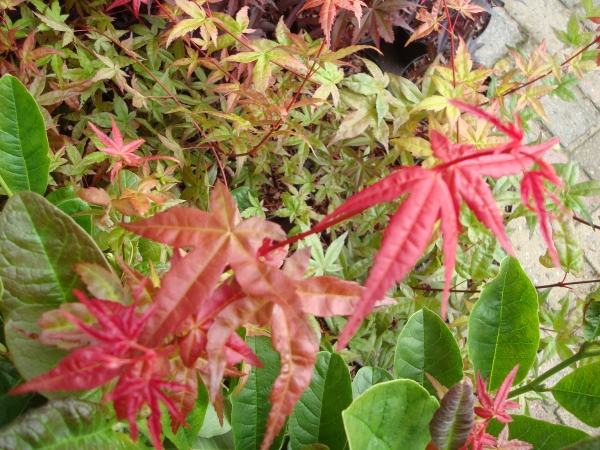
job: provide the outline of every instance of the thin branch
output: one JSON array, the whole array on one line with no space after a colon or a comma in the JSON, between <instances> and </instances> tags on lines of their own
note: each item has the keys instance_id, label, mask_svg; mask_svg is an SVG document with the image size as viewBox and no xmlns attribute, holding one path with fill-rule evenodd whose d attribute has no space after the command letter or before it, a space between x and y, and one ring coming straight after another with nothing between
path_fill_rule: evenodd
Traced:
<instances>
[{"instance_id":1,"label":"thin branch","mask_svg":"<svg viewBox=\"0 0 600 450\"><path fill-rule=\"evenodd\" d=\"M578 285L585 284L600 283L600 279L595 279L591 280L588 280L572 282L558 282L553 284L533 286L538 290L550 288L559 287L567 288L572 285ZM443 292L442 288L421 287L417 286L410 286L411 289L420 291L431 292ZM466 290L450 289L450 293L478 293L482 290Z\"/></svg>"},{"instance_id":2,"label":"thin branch","mask_svg":"<svg viewBox=\"0 0 600 450\"><path fill-rule=\"evenodd\" d=\"M600 226L597 225L593 223L591 223L581 218L574 214L573 217L574 220L589 226L593 228L593 229L597 229L600 230Z\"/></svg>"}]
</instances>

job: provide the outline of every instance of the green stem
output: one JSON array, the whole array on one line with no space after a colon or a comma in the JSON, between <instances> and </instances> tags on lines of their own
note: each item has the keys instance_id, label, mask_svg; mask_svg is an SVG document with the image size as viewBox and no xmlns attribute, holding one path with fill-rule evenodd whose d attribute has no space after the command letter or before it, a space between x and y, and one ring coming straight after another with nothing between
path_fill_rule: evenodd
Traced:
<instances>
[{"instance_id":1,"label":"green stem","mask_svg":"<svg viewBox=\"0 0 600 450\"><path fill-rule=\"evenodd\" d=\"M542 382L564 369L577 362L583 359L595 356L600 356L600 349L589 351L587 350L591 347L599 347L600 343L596 342L585 342L581 347L577 353L545 372L529 383L519 388L513 390L509 393L508 398L512 398L530 391L534 391L539 392L549 390L541 385Z\"/></svg>"},{"instance_id":2,"label":"green stem","mask_svg":"<svg viewBox=\"0 0 600 450\"><path fill-rule=\"evenodd\" d=\"M8 196L11 197L13 196L13 192L12 191L8 186L2 177L0 175L0 185L5 191Z\"/></svg>"}]
</instances>

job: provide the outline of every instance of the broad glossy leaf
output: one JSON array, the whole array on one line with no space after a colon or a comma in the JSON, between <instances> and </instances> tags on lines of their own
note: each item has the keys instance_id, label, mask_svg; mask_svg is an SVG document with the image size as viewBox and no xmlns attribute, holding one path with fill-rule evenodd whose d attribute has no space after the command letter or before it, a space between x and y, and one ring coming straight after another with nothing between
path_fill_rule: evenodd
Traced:
<instances>
[{"instance_id":1,"label":"broad glossy leaf","mask_svg":"<svg viewBox=\"0 0 600 450\"><path fill-rule=\"evenodd\" d=\"M600 446L600 436L591 436L562 449L563 450L597 450Z\"/></svg>"},{"instance_id":2,"label":"broad glossy leaf","mask_svg":"<svg viewBox=\"0 0 600 450\"><path fill-rule=\"evenodd\" d=\"M352 402L352 391L350 373L341 355L327 352L318 352L311 382L297 403L288 423L288 430L290 437L290 446L292 450L300 450L304 445L317 444L325 444L332 450L344 450L348 446L341 414Z\"/></svg>"},{"instance_id":3,"label":"broad glossy leaf","mask_svg":"<svg viewBox=\"0 0 600 450\"><path fill-rule=\"evenodd\" d=\"M592 300L589 304L585 313L584 321L583 326L583 331L584 337L587 341L591 341L597 338L600 334L600 301L596 300Z\"/></svg>"},{"instance_id":4,"label":"broad glossy leaf","mask_svg":"<svg viewBox=\"0 0 600 450\"><path fill-rule=\"evenodd\" d=\"M350 450L366 450L401 449L424 450L431 438L428 425L439 405L436 399L430 395L422 386L411 380L396 380L375 385L354 401L342 414L349 444Z\"/></svg>"},{"instance_id":5,"label":"broad glossy leaf","mask_svg":"<svg viewBox=\"0 0 600 450\"><path fill-rule=\"evenodd\" d=\"M449 387L459 382L463 376L462 368L463 364L459 348L452 334L445 323L434 313L425 307L411 316L398 338L395 355L394 372L396 378L405 378L414 380L427 389L431 395L435 395L435 389L425 375L426 372L444 386Z\"/></svg>"},{"instance_id":6,"label":"broad glossy leaf","mask_svg":"<svg viewBox=\"0 0 600 450\"><path fill-rule=\"evenodd\" d=\"M571 373L560 380L551 390L554 397L558 403L587 425L594 427L600 427L600 383L598 383L598 376L600 373L600 362L596 362L576 369Z\"/></svg>"},{"instance_id":7,"label":"broad glossy leaf","mask_svg":"<svg viewBox=\"0 0 600 450\"><path fill-rule=\"evenodd\" d=\"M49 145L43 118L39 108L32 96L19 80L11 75L6 74L0 80L0 96L2 103L0 110L0 184L9 194L29 190L43 195L47 186L50 161L48 156Z\"/></svg>"},{"instance_id":8,"label":"broad glossy leaf","mask_svg":"<svg viewBox=\"0 0 600 450\"><path fill-rule=\"evenodd\" d=\"M0 361L0 428L6 425L21 414L32 398L34 394L29 393L17 396L8 395L8 392L23 380L10 361Z\"/></svg>"},{"instance_id":9,"label":"broad glossy leaf","mask_svg":"<svg viewBox=\"0 0 600 450\"><path fill-rule=\"evenodd\" d=\"M133 450L139 448L128 435L114 431L108 408L103 405L75 399L61 399L59 400L50 400L46 405L28 412L0 431L0 448L5 449L31 450L38 449L68 449L72 448L106 450Z\"/></svg>"},{"instance_id":10,"label":"broad glossy leaf","mask_svg":"<svg viewBox=\"0 0 600 450\"><path fill-rule=\"evenodd\" d=\"M91 210L90 206L76 195L73 187L64 187L66 188L61 188L49 194L46 199L68 215L72 216L78 213ZM73 218L88 234L92 235L93 229L93 224L91 215L74 216Z\"/></svg>"},{"instance_id":11,"label":"broad glossy leaf","mask_svg":"<svg viewBox=\"0 0 600 450\"><path fill-rule=\"evenodd\" d=\"M509 428L509 439L517 439L532 444L535 450L560 450L567 446L579 441L589 436L585 432L567 426L555 424L521 415L512 415L513 421L508 424ZM487 432L496 437L506 425L494 420L488 425Z\"/></svg>"},{"instance_id":12,"label":"broad glossy leaf","mask_svg":"<svg viewBox=\"0 0 600 450\"><path fill-rule=\"evenodd\" d=\"M5 329L7 343L16 367L27 381L51 369L67 354L63 351L42 345L37 340L26 337L19 329L32 333L40 333L37 322L44 312L58 308L60 304L77 300L71 291L75 288L83 290L85 286L73 268L74 264L83 261L97 264L109 270L109 265L91 237L68 216L39 195L31 192L22 192L9 199L0 218L0 276L4 283L5 291L0 305L6 322Z\"/></svg>"},{"instance_id":13,"label":"broad glossy leaf","mask_svg":"<svg viewBox=\"0 0 600 450\"><path fill-rule=\"evenodd\" d=\"M469 319L467 344L471 361L476 372L481 372L482 378L490 377L488 387L490 391L497 389L512 369L518 364L519 368L514 381L515 385L525 378L536 357L539 340L539 325L537 291L515 258L507 257L502 260L499 275L483 287L480 297L473 308Z\"/></svg>"},{"instance_id":14,"label":"broad glossy leaf","mask_svg":"<svg viewBox=\"0 0 600 450\"><path fill-rule=\"evenodd\" d=\"M235 442L235 449L240 450L258 450L265 432L268 415L271 407L269 396L274 383L280 370L280 358L278 353L273 349L269 338L264 336L253 336L246 339L248 344L261 360L263 364L263 368L252 367L248 378L239 394L232 396L232 426ZM279 449L283 442L284 433L279 434L270 449Z\"/></svg>"},{"instance_id":15,"label":"broad glossy leaf","mask_svg":"<svg viewBox=\"0 0 600 450\"><path fill-rule=\"evenodd\" d=\"M366 391L373 386L380 383L394 380L393 376L387 371L378 367L372 367L368 366L360 369L355 376L352 382L352 387L353 399L355 400Z\"/></svg>"},{"instance_id":16,"label":"broad glossy leaf","mask_svg":"<svg viewBox=\"0 0 600 450\"><path fill-rule=\"evenodd\" d=\"M455 385L445 394L440 403L440 408L436 411L430 424L430 430L433 441L439 450L458 450L464 446L468 438L474 423L474 410L475 399L471 383L467 381L462 381Z\"/></svg>"}]
</instances>

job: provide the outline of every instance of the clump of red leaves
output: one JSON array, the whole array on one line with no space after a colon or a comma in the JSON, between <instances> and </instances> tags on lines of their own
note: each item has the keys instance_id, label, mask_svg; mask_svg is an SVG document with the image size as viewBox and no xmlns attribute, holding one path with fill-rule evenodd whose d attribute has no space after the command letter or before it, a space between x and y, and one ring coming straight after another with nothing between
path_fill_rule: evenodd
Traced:
<instances>
[{"instance_id":1,"label":"clump of red leaves","mask_svg":"<svg viewBox=\"0 0 600 450\"><path fill-rule=\"evenodd\" d=\"M118 278L110 283L111 274L99 266L87 265L77 268L89 290L104 299L89 299L79 291L75 293L85 309L71 307L45 313L40 322L44 341L67 348L78 347L55 368L13 390L13 394L42 390L93 389L118 377L117 385L104 400L112 400L119 419L128 418L133 435L137 435L136 416L144 404L150 407L149 428L154 446L161 449L160 402L164 403L173 419L174 430L184 422L196 399L198 375L208 386L211 400L220 414L222 408L221 385L224 376L242 376L233 365L242 361L260 367L262 363L236 331L245 324L270 328L273 347L280 353L282 370L275 382L270 397L272 406L261 448L268 449L311 379L319 342L306 314L324 317L351 314L364 291L358 284L326 276L303 279L310 257L308 249L297 251L284 262L286 251L270 254L270 258L258 257L259 249L273 240L282 241L286 236L280 226L257 217L241 221L233 199L225 186L218 182L211 195L211 213L191 208L174 208L145 220L120 224L125 228L145 237L179 248L194 247L185 257L173 258L171 270L162 278L160 289L146 287L141 275L122 263L130 288L139 300L128 306L121 304L126 294L112 295L122 289ZM69 330L57 325L55 333L50 329L59 317L65 317L78 328ZM102 286L94 285L82 270L104 280ZM102 292L103 284L109 284L111 288ZM220 281L232 268L233 274Z\"/></svg>"},{"instance_id":2,"label":"clump of red leaves","mask_svg":"<svg viewBox=\"0 0 600 450\"><path fill-rule=\"evenodd\" d=\"M508 141L493 148L479 150L470 145L453 144L443 135L435 130L431 131L430 140L434 156L440 160L438 166L428 169L419 166L403 167L351 197L341 206L328 215L310 231L278 244L283 246L309 234L321 231L380 203L394 200L404 195L408 195L391 219L385 231L381 247L374 259L375 263L365 284L366 291L339 338L338 347L343 349L375 304L397 281L401 281L421 256L427 245L435 223L440 219L443 242L445 273L441 316L445 318L455 260L459 226L459 212L464 201L477 218L492 231L509 254L515 255L505 231L503 220L490 188L482 176L497 178L523 173L522 192L524 204L538 214L543 234L555 262L558 266L558 259L547 225L549 216L544 207L544 195L550 195L553 200L558 201L544 185L544 179L558 186L560 182L552 167L540 158L558 142L556 138L538 145L526 145L522 143L524 135L520 121L507 124L483 110L451 99L451 104L466 112L489 121L508 136ZM539 167L538 171L527 172L528 168L537 163ZM533 204L528 200L533 196Z\"/></svg>"},{"instance_id":3,"label":"clump of red leaves","mask_svg":"<svg viewBox=\"0 0 600 450\"><path fill-rule=\"evenodd\" d=\"M465 450L471 445L472 450L495 449L529 450L534 447L532 445L518 440L514 440L508 441L508 431L507 427L502 431L498 439L486 433L487 426L493 417L500 423L507 424L513 421L512 417L506 412L506 409L516 409L521 407L518 403L507 400L510 390L519 366L517 365L507 376L498 390L494 399L488 392L486 383L482 380L480 372L477 375L477 397L481 406L474 408L475 415L485 420L475 422L467 443L463 448Z\"/></svg>"}]
</instances>

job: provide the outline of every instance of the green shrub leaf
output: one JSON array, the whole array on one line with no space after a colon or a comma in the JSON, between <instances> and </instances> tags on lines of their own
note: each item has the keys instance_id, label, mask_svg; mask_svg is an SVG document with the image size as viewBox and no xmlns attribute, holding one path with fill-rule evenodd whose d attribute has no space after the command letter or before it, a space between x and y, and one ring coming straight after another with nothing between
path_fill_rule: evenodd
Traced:
<instances>
[{"instance_id":1,"label":"green shrub leaf","mask_svg":"<svg viewBox=\"0 0 600 450\"><path fill-rule=\"evenodd\" d=\"M43 195L47 186L50 163L49 154L49 145L43 118L38 105L23 84L16 77L6 74L0 80L0 97L2 105L0 109L0 183L9 195L22 191L29 190Z\"/></svg>"},{"instance_id":2,"label":"green shrub leaf","mask_svg":"<svg viewBox=\"0 0 600 450\"><path fill-rule=\"evenodd\" d=\"M8 450L61 449L127 450L140 448L127 435L115 432L112 428L108 408L103 405L70 398L49 401L46 405L28 412L9 425L0 430L0 448Z\"/></svg>"},{"instance_id":3,"label":"green shrub leaf","mask_svg":"<svg viewBox=\"0 0 600 450\"><path fill-rule=\"evenodd\" d=\"M559 404L587 425L594 427L600 427L600 383L598 383L598 374L600 374L600 362L596 362L579 368L560 380L551 390L554 397Z\"/></svg>"},{"instance_id":4,"label":"green shrub leaf","mask_svg":"<svg viewBox=\"0 0 600 450\"><path fill-rule=\"evenodd\" d=\"M292 450L300 450L304 445L317 444L324 444L332 450L343 450L347 448L347 442L342 419L342 411L352 403L352 389L350 373L341 355L327 352L318 352L311 383L302 395L289 419L288 429L290 437L290 445Z\"/></svg>"},{"instance_id":5,"label":"green shrub leaf","mask_svg":"<svg viewBox=\"0 0 600 450\"><path fill-rule=\"evenodd\" d=\"M459 347L447 326L436 314L425 307L411 316L408 322L398 337L395 356L394 373L397 378L405 378L414 380L427 389L431 395L436 391L424 374L428 373L443 385L449 387L459 382L463 378L462 365L463 365Z\"/></svg>"},{"instance_id":6,"label":"green shrub leaf","mask_svg":"<svg viewBox=\"0 0 600 450\"><path fill-rule=\"evenodd\" d=\"M563 450L597 450L600 446L600 436L593 436L584 439L576 443L562 449Z\"/></svg>"},{"instance_id":7,"label":"green shrub leaf","mask_svg":"<svg viewBox=\"0 0 600 450\"><path fill-rule=\"evenodd\" d=\"M76 301L71 289L86 289L72 266L76 263L83 261L98 264L108 269L108 263L90 236L67 215L38 194L24 191L9 199L0 217L0 273L5 289L0 307L4 316L6 340L13 362L24 379L28 380L48 371L56 365L67 353L61 350L43 345L22 333L39 333L38 320L44 312L58 308L61 303Z\"/></svg>"},{"instance_id":8,"label":"green shrub leaf","mask_svg":"<svg viewBox=\"0 0 600 450\"><path fill-rule=\"evenodd\" d=\"M84 201L78 198L73 187L64 187L66 188L61 188L49 194L46 199L68 215L71 216L78 213L91 210L91 207ZM89 234L92 235L93 229L92 215L83 215L72 218Z\"/></svg>"},{"instance_id":9,"label":"green shrub leaf","mask_svg":"<svg viewBox=\"0 0 600 450\"><path fill-rule=\"evenodd\" d=\"M600 334L600 301L594 300L588 306L585 315L583 325L583 333L584 337L587 341L591 341L596 339Z\"/></svg>"},{"instance_id":10,"label":"green shrub leaf","mask_svg":"<svg viewBox=\"0 0 600 450\"><path fill-rule=\"evenodd\" d=\"M579 441L589 436L585 432L567 426L554 424L529 417L521 415L512 415L513 422L509 423L509 439L517 439L532 444L535 450L560 450L567 446ZM494 436L498 435L506 425L498 422L495 419L488 425L487 432Z\"/></svg>"},{"instance_id":11,"label":"green shrub leaf","mask_svg":"<svg viewBox=\"0 0 600 450\"><path fill-rule=\"evenodd\" d=\"M518 364L519 368L514 381L515 385L525 378L535 359L539 341L539 326L537 292L517 260L510 257L502 259L499 276L483 287L480 297L473 308L469 319L467 344L470 357L475 373L481 372L482 378L490 377L488 387L490 391L497 389L511 370Z\"/></svg>"},{"instance_id":12,"label":"green shrub leaf","mask_svg":"<svg viewBox=\"0 0 600 450\"><path fill-rule=\"evenodd\" d=\"M247 343L261 360L264 366L262 369L253 366L246 382L243 388L238 395L232 396L232 425L236 450L250 450L259 449L266 428L266 424L271 405L269 398L275 380L280 370L280 359L279 354L272 347L270 339L264 336L246 337ZM279 449L284 441L282 432L271 447L273 449Z\"/></svg>"},{"instance_id":13,"label":"green shrub leaf","mask_svg":"<svg viewBox=\"0 0 600 450\"><path fill-rule=\"evenodd\" d=\"M351 450L403 449L420 450L425 449L430 440L429 423L438 407L438 402L421 386L413 380L396 380L388 382L377 384L363 394L347 409L342 413L349 444Z\"/></svg>"},{"instance_id":14,"label":"green shrub leaf","mask_svg":"<svg viewBox=\"0 0 600 450\"><path fill-rule=\"evenodd\" d=\"M357 398L371 387L382 382L391 381L395 378L386 370L376 367L367 366L360 369L357 373L352 382L352 389L353 399L356 400Z\"/></svg>"},{"instance_id":15,"label":"green shrub leaf","mask_svg":"<svg viewBox=\"0 0 600 450\"><path fill-rule=\"evenodd\" d=\"M452 387L444 396L440 403L440 408L436 411L430 424L430 430L432 439L434 443L439 450L459 450L464 446L468 438L474 423L474 411L475 397L473 394L472 384L467 381L462 381Z\"/></svg>"}]
</instances>

